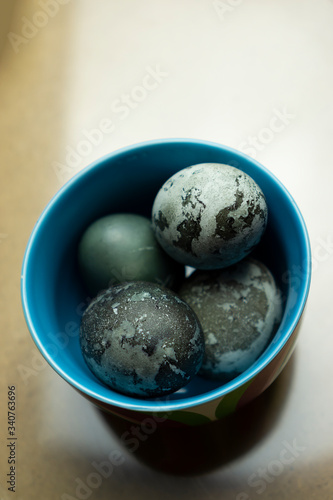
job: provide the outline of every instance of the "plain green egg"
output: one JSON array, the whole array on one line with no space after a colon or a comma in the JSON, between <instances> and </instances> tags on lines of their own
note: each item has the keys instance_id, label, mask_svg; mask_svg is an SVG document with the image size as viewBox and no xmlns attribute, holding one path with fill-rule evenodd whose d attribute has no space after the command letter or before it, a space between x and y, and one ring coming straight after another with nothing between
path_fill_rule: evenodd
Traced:
<instances>
[{"instance_id":1,"label":"plain green egg","mask_svg":"<svg viewBox=\"0 0 333 500\"><path fill-rule=\"evenodd\" d=\"M87 290L93 296L112 285L128 281L145 281L157 283L171 289L177 289L184 276L184 266L178 263L166 254L155 238L150 219L136 214L122 213L105 216L92 223L84 232L79 243L78 252L78 260L80 272Z\"/></svg>"}]
</instances>

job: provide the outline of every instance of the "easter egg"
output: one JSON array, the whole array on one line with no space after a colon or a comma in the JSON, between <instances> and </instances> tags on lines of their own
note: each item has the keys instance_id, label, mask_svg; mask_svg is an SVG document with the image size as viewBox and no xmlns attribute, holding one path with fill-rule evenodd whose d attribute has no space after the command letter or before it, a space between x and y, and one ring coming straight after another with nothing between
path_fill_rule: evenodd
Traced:
<instances>
[{"instance_id":1,"label":"easter egg","mask_svg":"<svg viewBox=\"0 0 333 500\"><path fill-rule=\"evenodd\" d=\"M281 319L282 311L282 298L273 276L267 266L257 260L248 257L235 265L221 270L195 271L190 277L186 279L179 291L179 295L189 304L196 313L203 329L205 340L205 355L199 374L207 378L220 380L225 382L240 374L256 361L271 340Z\"/></svg>"},{"instance_id":2,"label":"easter egg","mask_svg":"<svg viewBox=\"0 0 333 500\"><path fill-rule=\"evenodd\" d=\"M204 341L201 326L193 310L173 292L156 284L139 281L115 285L97 295L88 306L82 317L80 332L80 344L83 356L88 366L98 379L118 392L139 397L159 397L176 391L188 383L197 373L201 365L204 353Z\"/></svg>"},{"instance_id":3,"label":"easter egg","mask_svg":"<svg viewBox=\"0 0 333 500\"><path fill-rule=\"evenodd\" d=\"M244 172L232 166L216 163L204 163L185 168L168 179L160 189L155 198L152 211L152 223L157 239L166 252L180 263L199 269L217 269L229 266L246 257L259 242L267 225L267 205L263 192L254 180Z\"/></svg>"},{"instance_id":4,"label":"easter egg","mask_svg":"<svg viewBox=\"0 0 333 500\"><path fill-rule=\"evenodd\" d=\"M161 247L155 238L150 219L141 215L125 213L109 215L101 218L92 223L85 231L79 243L78 253L79 269L88 292L93 296L110 285L127 281L135 281L139 280L153 282L172 288L177 286L184 276L184 267L172 259Z\"/></svg>"}]
</instances>

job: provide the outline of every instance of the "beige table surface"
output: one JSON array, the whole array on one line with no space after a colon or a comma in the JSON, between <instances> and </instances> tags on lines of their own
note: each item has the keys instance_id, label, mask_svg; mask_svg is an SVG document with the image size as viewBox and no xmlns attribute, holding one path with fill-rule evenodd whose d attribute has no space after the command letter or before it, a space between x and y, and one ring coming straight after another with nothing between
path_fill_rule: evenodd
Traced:
<instances>
[{"instance_id":1,"label":"beige table surface","mask_svg":"<svg viewBox=\"0 0 333 500\"><path fill-rule=\"evenodd\" d=\"M0 499L125 499L237 500L260 499L333 499L333 335L332 322L333 236L332 218L333 152L333 0L17 0L0 59L0 308L1 338L0 361ZM310 235L313 253L313 282L295 354L280 378L261 398L234 417L205 428L171 433L155 431L131 454L120 439L128 426L105 417L45 364L31 338L23 317L20 299L20 272L26 243L39 214L58 189L80 169L107 152L145 139L187 137L216 141L246 151L275 173L290 191L304 214ZM16 463L15 492L8 491L7 386L16 387ZM105 133L99 143L85 148L82 141L107 118L113 122L113 131ZM112 470L104 468L104 476L96 472L96 464L108 462L111 455L120 459Z\"/></svg>"}]
</instances>

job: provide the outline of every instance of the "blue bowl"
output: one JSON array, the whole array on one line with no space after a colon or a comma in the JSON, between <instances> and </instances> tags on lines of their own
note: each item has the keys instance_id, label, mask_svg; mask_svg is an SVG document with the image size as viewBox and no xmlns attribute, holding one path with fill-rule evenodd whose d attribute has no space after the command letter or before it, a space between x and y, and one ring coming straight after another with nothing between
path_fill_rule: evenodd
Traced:
<instances>
[{"instance_id":1,"label":"blue bowl","mask_svg":"<svg viewBox=\"0 0 333 500\"><path fill-rule=\"evenodd\" d=\"M238 151L222 145L204 141L183 139L170 139L145 142L118 150L100 159L81 171L64 185L48 204L35 225L27 246L23 263L21 282L22 303L27 325L40 352L57 373L84 396L105 410L135 422L153 419L163 425L196 425L219 419L257 397L275 380L292 354L299 329L299 324L309 292L311 269L310 245L305 223L295 202L287 190L273 174L253 159ZM256 362L238 377L225 384L196 377L184 388L164 398L143 400L117 393L101 383L88 368L82 356L79 343L79 327L82 314L89 301L81 282L77 264L77 246L83 231L96 219L109 213L130 212L150 216L153 201L161 185L177 171L191 165L206 162L226 163L243 170L259 184L267 199L269 215L268 224L263 238L255 252L271 269L282 291L284 299L284 315L274 339Z\"/></svg>"}]
</instances>

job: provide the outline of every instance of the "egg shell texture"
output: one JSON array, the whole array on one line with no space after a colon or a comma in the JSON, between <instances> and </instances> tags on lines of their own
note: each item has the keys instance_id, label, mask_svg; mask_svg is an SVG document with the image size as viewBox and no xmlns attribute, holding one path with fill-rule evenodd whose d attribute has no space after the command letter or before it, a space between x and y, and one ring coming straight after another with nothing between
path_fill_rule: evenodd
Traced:
<instances>
[{"instance_id":1,"label":"egg shell texture","mask_svg":"<svg viewBox=\"0 0 333 500\"><path fill-rule=\"evenodd\" d=\"M123 393L143 397L158 397L175 391L187 384L200 368L204 352L204 341L201 327L195 314L187 304L172 292L155 284L143 282L134 282L114 286L98 295L90 304L84 313L82 319L80 333L81 350L88 366L97 377L112 388Z\"/></svg>"},{"instance_id":2,"label":"egg shell texture","mask_svg":"<svg viewBox=\"0 0 333 500\"><path fill-rule=\"evenodd\" d=\"M206 163L188 167L178 172L165 182L157 194L153 204L152 215L153 226L157 239L166 252L178 262L200 269L211 269L227 267L247 256L259 242L267 224L267 205L263 192L253 179L241 170L228 165L213 163Z\"/></svg>"},{"instance_id":3,"label":"egg shell texture","mask_svg":"<svg viewBox=\"0 0 333 500\"><path fill-rule=\"evenodd\" d=\"M201 323L205 339L205 357L199 374L207 378L228 381L244 371L257 359L269 343L281 319L282 311L282 303L281 294L270 271L263 263L251 258L247 258L227 269L210 271L196 271L186 280L179 292L180 296L191 306L196 313Z\"/></svg>"}]
</instances>

